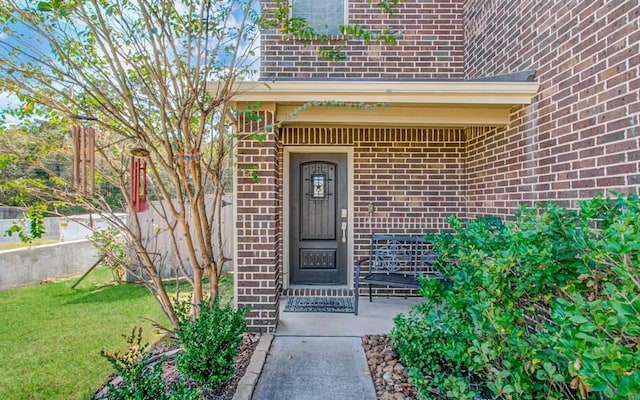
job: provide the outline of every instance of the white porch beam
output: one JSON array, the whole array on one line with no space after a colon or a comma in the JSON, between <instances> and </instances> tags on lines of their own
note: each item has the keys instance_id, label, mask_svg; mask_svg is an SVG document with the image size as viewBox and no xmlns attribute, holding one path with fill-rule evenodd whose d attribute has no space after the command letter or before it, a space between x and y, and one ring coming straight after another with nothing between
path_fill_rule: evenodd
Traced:
<instances>
[{"instance_id":1,"label":"white porch beam","mask_svg":"<svg viewBox=\"0 0 640 400\"><path fill-rule=\"evenodd\" d=\"M279 81L271 82L255 81L251 82L238 82L234 87L232 100L239 109L250 104L260 103L262 107L276 112L276 120L284 124L316 124L422 126L503 126L509 123L511 106L531 104L540 84L533 82L453 81L408 82L386 81ZM326 104L332 102L366 105L370 108L331 106ZM315 103L299 112L294 112L301 104ZM209 89L213 94L218 91L217 83L210 83Z\"/></svg>"},{"instance_id":2,"label":"white porch beam","mask_svg":"<svg viewBox=\"0 0 640 400\"><path fill-rule=\"evenodd\" d=\"M286 125L298 125L321 124L360 126L374 125L379 126L472 126L502 126L508 124L510 117L510 111L508 107L451 106L419 106L385 105L364 109L336 107L312 107L296 114L296 105L277 105L276 120Z\"/></svg>"}]
</instances>

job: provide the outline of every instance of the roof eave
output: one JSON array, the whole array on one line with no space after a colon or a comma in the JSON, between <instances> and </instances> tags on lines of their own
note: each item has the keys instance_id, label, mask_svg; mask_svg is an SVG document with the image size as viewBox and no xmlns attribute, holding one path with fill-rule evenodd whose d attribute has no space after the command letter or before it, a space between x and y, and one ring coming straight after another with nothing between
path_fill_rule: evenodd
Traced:
<instances>
[{"instance_id":1,"label":"roof eave","mask_svg":"<svg viewBox=\"0 0 640 400\"><path fill-rule=\"evenodd\" d=\"M330 81L326 82L312 81L247 81L236 83L232 100L236 102L276 102L280 104L291 104L311 102L346 102L427 105L440 104L507 105L530 104L539 87L538 82L506 82L460 81L399 82L387 81ZM212 91L217 91L217 85L214 83L209 86Z\"/></svg>"}]
</instances>

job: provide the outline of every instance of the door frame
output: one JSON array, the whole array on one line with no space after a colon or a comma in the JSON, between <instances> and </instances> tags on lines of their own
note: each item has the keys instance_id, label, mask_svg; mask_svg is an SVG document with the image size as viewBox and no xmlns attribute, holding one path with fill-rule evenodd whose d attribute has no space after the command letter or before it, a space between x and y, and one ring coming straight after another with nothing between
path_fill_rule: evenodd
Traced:
<instances>
[{"instance_id":1,"label":"door frame","mask_svg":"<svg viewBox=\"0 0 640 400\"><path fill-rule=\"evenodd\" d=\"M290 247L289 242L290 228L290 161L292 153L335 153L347 155L347 205L349 212L347 220L348 224L347 230L348 234L347 247L347 288L353 288L353 240L354 228L353 230L354 217L353 213L354 207L353 189L354 175L353 167L354 163L354 152L352 147L342 146L284 146L283 169L283 195L282 199L283 211L283 272L282 282L284 290L291 287L290 278L290 264L289 255ZM325 287L321 285L310 285L308 287L319 288ZM308 285L294 285L297 287L306 286ZM334 288L337 286L329 286Z\"/></svg>"}]
</instances>

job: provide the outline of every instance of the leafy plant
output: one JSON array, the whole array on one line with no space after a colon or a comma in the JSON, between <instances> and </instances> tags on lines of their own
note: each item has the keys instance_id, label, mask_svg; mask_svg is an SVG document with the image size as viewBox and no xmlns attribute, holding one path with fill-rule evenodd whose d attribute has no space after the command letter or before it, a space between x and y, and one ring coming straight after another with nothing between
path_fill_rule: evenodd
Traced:
<instances>
[{"instance_id":1,"label":"leafy plant","mask_svg":"<svg viewBox=\"0 0 640 400\"><path fill-rule=\"evenodd\" d=\"M123 353L117 352L109 354L104 351L100 352L110 363L122 379L122 383L116 385L109 383L107 387L107 399L112 400L187 400L200 398L198 391L187 386L181 381L167 390L163 377L162 365L164 357L157 361L152 367L148 366L151 356L148 352L148 343L142 343L142 328L134 328L130 336L125 336L128 346L127 350Z\"/></svg>"},{"instance_id":2,"label":"leafy plant","mask_svg":"<svg viewBox=\"0 0 640 400\"><path fill-rule=\"evenodd\" d=\"M234 311L229 303L222 308L218 297L211 303L200 303L199 317L195 319L189 317L190 313L185 308L185 302L179 309L179 321L176 334L184 350L178 355L177 368L184 375L208 388L216 388L228 381L235 371L235 361L242 339L242 335L246 330L246 324L244 317L248 310L243 308Z\"/></svg>"},{"instance_id":3,"label":"leafy plant","mask_svg":"<svg viewBox=\"0 0 640 400\"><path fill-rule=\"evenodd\" d=\"M367 45L372 42L381 44L394 46L402 36L401 32L393 31L389 29L375 30L367 29L357 22L339 26L340 34L330 34L314 29L305 18L297 17L292 17L289 2L277 0L273 16L273 20L263 23L263 28L278 28L283 35L285 39L294 38L301 41L306 45L310 45L315 42L323 42L327 45L320 46L318 55L321 59L331 61L344 61L348 58L346 53L347 47L346 40L358 40ZM390 16L398 12L399 0L382 0L375 3L375 6L380 8L383 13Z\"/></svg>"},{"instance_id":4,"label":"leafy plant","mask_svg":"<svg viewBox=\"0 0 640 400\"><path fill-rule=\"evenodd\" d=\"M581 398L597 398L599 392L612 399L632 399L640 392L638 337L640 308L640 208L637 196L620 196L614 200L601 197L581 202L578 212L550 204L537 208L521 208L513 221L503 223L494 217L465 221L453 217L448 220L454 232L433 236L438 266L450 285L425 280L421 295L426 299L407 317L398 316L393 334L393 341L423 399L440 398L473 398L487 391L492 397L508 399L565 399L563 391L574 389Z\"/></svg>"},{"instance_id":5,"label":"leafy plant","mask_svg":"<svg viewBox=\"0 0 640 400\"><path fill-rule=\"evenodd\" d=\"M123 280L125 272L126 256L126 245L124 239L116 229L110 227L106 229L97 231L94 232L90 240L99 251L99 257L102 261L101 264L106 266L111 270L114 280L119 283Z\"/></svg>"},{"instance_id":6,"label":"leafy plant","mask_svg":"<svg viewBox=\"0 0 640 400\"><path fill-rule=\"evenodd\" d=\"M25 218L27 220L28 232L24 228L21 220L20 223L14 222L5 233L6 235L11 236L15 233L23 243L28 243L32 242L32 240L41 238L44 233L44 219L47 208L45 204L37 203L26 208L24 212Z\"/></svg>"},{"instance_id":7,"label":"leafy plant","mask_svg":"<svg viewBox=\"0 0 640 400\"><path fill-rule=\"evenodd\" d=\"M582 264L577 279L565 288L563 295L554 300L554 319L561 326L555 342L555 350L562 353L567 360L571 387L577 390L584 397L590 392L601 392L609 398L622 399L638 398L640 391L640 204L637 196L621 196L614 200L599 198L581 203L582 227L587 233L585 237L584 251L581 255Z\"/></svg>"}]
</instances>

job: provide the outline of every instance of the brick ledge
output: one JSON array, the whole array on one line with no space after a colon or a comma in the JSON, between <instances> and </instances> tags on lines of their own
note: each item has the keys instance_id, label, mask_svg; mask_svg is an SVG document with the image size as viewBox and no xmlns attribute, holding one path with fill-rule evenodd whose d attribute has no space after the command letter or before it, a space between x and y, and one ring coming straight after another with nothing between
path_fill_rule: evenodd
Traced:
<instances>
[{"instance_id":1,"label":"brick ledge","mask_svg":"<svg viewBox=\"0 0 640 400\"><path fill-rule=\"evenodd\" d=\"M274 336L271 334L263 334L250 360L250 362L244 375L240 380L237 386L236 391L233 397L233 400L251 400L254 391L262 371Z\"/></svg>"}]
</instances>

